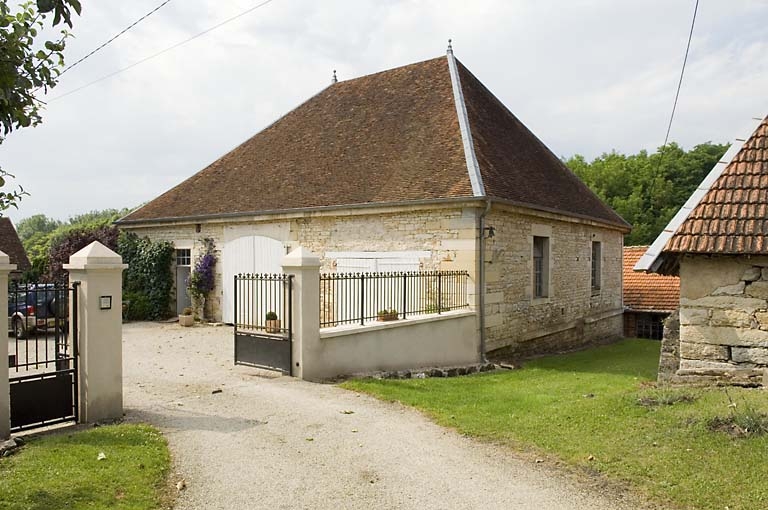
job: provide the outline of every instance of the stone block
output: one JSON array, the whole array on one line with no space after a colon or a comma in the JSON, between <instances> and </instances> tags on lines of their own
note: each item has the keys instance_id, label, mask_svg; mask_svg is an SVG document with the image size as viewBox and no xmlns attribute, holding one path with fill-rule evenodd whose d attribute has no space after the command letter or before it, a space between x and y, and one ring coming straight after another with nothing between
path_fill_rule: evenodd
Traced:
<instances>
[{"instance_id":1,"label":"stone block","mask_svg":"<svg viewBox=\"0 0 768 510\"><path fill-rule=\"evenodd\" d=\"M768 281L756 281L746 286L745 294L752 297L762 299L768 299Z\"/></svg>"},{"instance_id":2,"label":"stone block","mask_svg":"<svg viewBox=\"0 0 768 510\"><path fill-rule=\"evenodd\" d=\"M756 312L754 315L760 329L768 329L768 312Z\"/></svg>"},{"instance_id":3,"label":"stone block","mask_svg":"<svg viewBox=\"0 0 768 510\"><path fill-rule=\"evenodd\" d=\"M733 370L737 366L733 364L724 362L708 361L681 359L680 364L680 371L691 370Z\"/></svg>"},{"instance_id":4,"label":"stone block","mask_svg":"<svg viewBox=\"0 0 768 510\"><path fill-rule=\"evenodd\" d=\"M732 347L732 361L740 363L752 363L760 365L768 365L768 348L752 348Z\"/></svg>"},{"instance_id":5,"label":"stone block","mask_svg":"<svg viewBox=\"0 0 768 510\"><path fill-rule=\"evenodd\" d=\"M761 279L764 280L768 280L768 267L763 267L762 270L762 274Z\"/></svg>"},{"instance_id":6,"label":"stone block","mask_svg":"<svg viewBox=\"0 0 768 510\"><path fill-rule=\"evenodd\" d=\"M741 279L746 282L753 282L761 279L762 275L761 268L753 266L747 269L744 273Z\"/></svg>"},{"instance_id":7,"label":"stone block","mask_svg":"<svg viewBox=\"0 0 768 510\"><path fill-rule=\"evenodd\" d=\"M764 299L758 299L753 297L727 296L707 296L702 298L694 299L681 298L680 303L682 308L690 307L735 310L742 311L751 314L758 310L768 308L768 302Z\"/></svg>"},{"instance_id":8,"label":"stone block","mask_svg":"<svg viewBox=\"0 0 768 510\"><path fill-rule=\"evenodd\" d=\"M708 309L694 308L681 308L679 315L680 325L707 325L709 321L710 312Z\"/></svg>"},{"instance_id":9,"label":"stone block","mask_svg":"<svg viewBox=\"0 0 768 510\"><path fill-rule=\"evenodd\" d=\"M702 343L720 345L750 347L759 347L768 348L768 331L763 331L758 329L744 328L721 327L699 326L681 326L680 338L681 342Z\"/></svg>"},{"instance_id":10,"label":"stone block","mask_svg":"<svg viewBox=\"0 0 768 510\"><path fill-rule=\"evenodd\" d=\"M713 296L726 295L743 295L746 285L744 281L742 281L736 284L720 287L714 290L712 294Z\"/></svg>"},{"instance_id":11,"label":"stone block","mask_svg":"<svg viewBox=\"0 0 768 510\"><path fill-rule=\"evenodd\" d=\"M727 346L685 342L680 342L680 356L685 359L691 360L714 361L727 361L729 358L729 350Z\"/></svg>"},{"instance_id":12,"label":"stone block","mask_svg":"<svg viewBox=\"0 0 768 510\"><path fill-rule=\"evenodd\" d=\"M721 326L743 328L750 328L752 325L752 316L744 311L734 310L713 310L710 322L710 326Z\"/></svg>"}]
</instances>

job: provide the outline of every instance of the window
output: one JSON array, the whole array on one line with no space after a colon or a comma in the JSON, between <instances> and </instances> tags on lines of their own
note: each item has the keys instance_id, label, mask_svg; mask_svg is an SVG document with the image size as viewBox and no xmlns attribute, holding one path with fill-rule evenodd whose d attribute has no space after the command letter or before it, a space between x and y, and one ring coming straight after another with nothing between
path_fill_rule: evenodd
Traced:
<instances>
[{"instance_id":1,"label":"window","mask_svg":"<svg viewBox=\"0 0 768 510\"><path fill-rule=\"evenodd\" d=\"M176 262L177 266L191 266L191 249L176 249Z\"/></svg>"},{"instance_id":2,"label":"window","mask_svg":"<svg viewBox=\"0 0 768 510\"><path fill-rule=\"evenodd\" d=\"M636 337L641 338L655 339L659 340L663 338L664 327L663 322L664 316L655 314L638 314L636 326Z\"/></svg>"},{"instance_id":3,"label":"window","mask_svg":"<svg viewBox=\"0 0 768 510\"><path fill-rule=\"evenodd\" d=\"M545 237L533 236L533 274L534 298L540 298L548 297L549 283L549 238Z\"/></svg>"},{"instance_id":4,"label":"window","mask_svg":"<svg viewBox=\"0 0 768 510\"><path fill-rule=\"evenodd\" d=\"M601 287L601 242L592 241L591 275L591 287L593 291L598 291Z\"/></svg>"}]
</instances>

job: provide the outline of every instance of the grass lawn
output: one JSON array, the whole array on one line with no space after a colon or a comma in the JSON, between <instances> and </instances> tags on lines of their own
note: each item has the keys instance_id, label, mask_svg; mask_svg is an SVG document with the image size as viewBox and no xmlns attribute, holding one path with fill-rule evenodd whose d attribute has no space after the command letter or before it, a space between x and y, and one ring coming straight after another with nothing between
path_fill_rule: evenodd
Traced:
<instances>
[{"instance_id":1,"label":"grass lawn","mask_svg":"<svg viewBox=\"0 0 768 510\"><path fill-rule=\"evenodd\" d=\"M746 410L768 413L768 394L765 390L723 389L663 389L654 386L660 342L647 340L624 340L618 344L527 362L523 369L444 379L382 380L369 379L348 381L341 386L417 407L441 425L453 427L461 433L511 446L516 449L554 455L571 465L598 471L613 479L627 481L641 492L668 507L722 510L768 509L768 435L735 438L724 432L710 430L709 421L716 417L742 416ZM658 401L675 400L680 397L692 397L692 401L654 405ZM729 408L729 397L737 404Z\"/></svg>"},{"instance_id":2,"label":"grass lawn","mask_svg":"<svg viewBox=\"0 0 768 510\"><path fill-rule=\"evenodd\" d=\"M159 508L166 492L165 481L171 464L166 442L157 430L149 426L121 424L101 427L75 432L59 433L32 438L15 455L0 459L0 510L105 509L146 510ZM98 460L101 452L106 458Z\"/></svg>"}]
</instances>

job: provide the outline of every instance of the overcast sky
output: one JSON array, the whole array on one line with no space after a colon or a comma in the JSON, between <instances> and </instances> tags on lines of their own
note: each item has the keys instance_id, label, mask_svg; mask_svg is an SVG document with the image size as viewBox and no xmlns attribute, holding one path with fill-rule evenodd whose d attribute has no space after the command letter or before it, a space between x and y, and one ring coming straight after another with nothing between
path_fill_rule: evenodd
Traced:
<instances>
[{"instance_id":1,"label":"overcast sky","mask_svg":"<svg viewBox=\"0 0 768 510\"><path fill-rule=\"evenodd\" d=\"M261 0L173 0L155 14L62 77L60 84L43 99L49 103L41 126L12 133L1 147L0 165L32 194L21 202L20 209L6 212L14 221L40 213L62 220L93 209L134 207L153 198L197 172L329 84L335 68L341 81L442 55L452 37L455 56L560 157L581 153L590 159L614 149L628 154L662 145L684 54L695 0L561 0L557 1L509 0L277 0L161 56L57 100L59 96L153 54L259 4ZM703 141L728 142L741 135L750 118L768 114L768 0L701 0L692 46L671 139L688 148ZM74 20L74 38L68 42L66 56L71 63L160 4L162 0L85 0L82 16Z\"/></svg>"}]
</instances>

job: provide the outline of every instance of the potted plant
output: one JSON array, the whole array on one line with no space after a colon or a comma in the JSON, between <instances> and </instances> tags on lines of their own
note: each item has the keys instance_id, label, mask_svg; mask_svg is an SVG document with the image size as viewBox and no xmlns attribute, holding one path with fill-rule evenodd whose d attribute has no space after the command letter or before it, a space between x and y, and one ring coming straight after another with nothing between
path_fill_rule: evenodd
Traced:
<instances>
[{"instance_id":1,"label":"potted plant","mask_svg":"<svg viewBox=\"0 0 768 510\"><path fill-rule=\"evenodd\" d=\"M213 289L215 285L215 271L216 257L214 253L214 243L212 239L206 238L201 241L203 248L187 281L188 292L192 301L193 313L203 321L205 318L205 304L207 296Z\"/></svg>"},{"instance_id":2,"label":"potted plant","mask_svg":"<svg viewBox=\"0 0 768 510\"><path fill-rule=\"evenodd\" d=\"M391 321L398 320L398 314L397 310L393 309L384 309L377 312L377 321Z\"/></svg>"},{"instance_id":3,"label":"potted plant","mask_svg":"<svg viewBox=\"0 0 768 510\"><path fill-rule=\"evenodd\" d=\"M188 327L193 326L194 322L194 317L192 308L186 307L179 316L179 324L184 327Z\"/></svg>"},{"instance_id":4,"label":"potted plant","mask_svg":"<svg viewBox=\"0 0 768 510\"><path fill-rule=\"evenodd\" d=\"M266 313L265 319L266 333L279 333L281 328L281 323L275 311L270 311Z\"/></svg>"}]
</instances>

